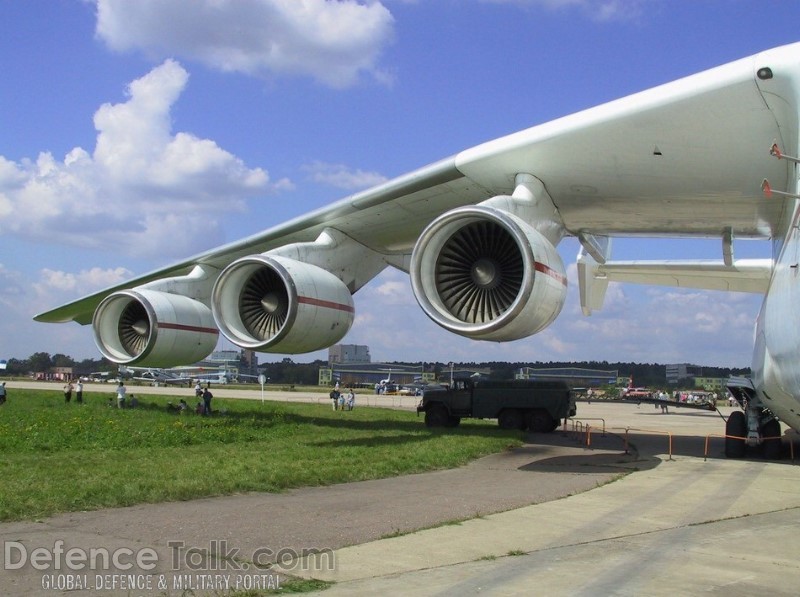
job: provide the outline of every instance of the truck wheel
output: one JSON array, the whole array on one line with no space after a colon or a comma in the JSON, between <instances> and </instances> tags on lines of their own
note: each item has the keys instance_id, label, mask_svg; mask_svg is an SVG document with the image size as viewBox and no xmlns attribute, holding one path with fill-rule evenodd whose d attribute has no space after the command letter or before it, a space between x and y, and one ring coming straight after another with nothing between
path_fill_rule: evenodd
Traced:
<instances>
[{"instance_id":1,"label":"truck wheel","mask_svg":"<svg viewBox=\"0 0 800 597\"><path fill-rule=\"evenodd\" d=\"M524 422L522 412L516 409L506 409L501 412L498 417L498 424L501 429L510 430L519 430L523 429Z\"/></svg>"},{"instance_id":2,"label":"truck wheel","mask_svg":"<svg viewBox=\"0 0 800 597\"><path fill-rule=\"evenodd\" d=\"M538 409L527 412L527 426L530 431L538 433L548 433L554 430L554 421L551 415L546 411Z\"/></svg>"},{"instance_id":3,"label":"truck wheel","mask_svg":"<svg viewBox=\"0 0 800 597\"><path fill-rule=\"evenodd\" d=\"M425 416L425 423L427 427L442 427L446 426L450 417L449 416L445 407L441 405L434 405L427 410Z\"/></svg>"}]
</instances>

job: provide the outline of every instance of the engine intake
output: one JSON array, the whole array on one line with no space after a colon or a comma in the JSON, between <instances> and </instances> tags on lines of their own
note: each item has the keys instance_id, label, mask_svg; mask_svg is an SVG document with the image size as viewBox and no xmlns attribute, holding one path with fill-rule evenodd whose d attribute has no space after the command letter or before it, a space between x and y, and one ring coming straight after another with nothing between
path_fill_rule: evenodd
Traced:
<instances>
[{"instance_id":1,"label":"engine intake","mask_svg":"<svg viewBox=\"0 0 800 597\"><path fill-rule=\"evenodd\" d=\"M203 359L213 351L218 339L218 331L214 325L211 311L205 304L185 296L154 290L139 288L116 292L105 298L98 306L93 317L93 326L96 344L104 357L118 364L166 367L195 362Z\"/></svg>"},{"instance_id":2,"label":"engine intake","mask_svg":"<svg viewBox=\"0 0 800 597\"><path fill-rule=\"evenodd\" d=\"M413 291L421 307L432 320L449 331L477 340L508 341L526 337L542 330L555 320L562 308L566 297L566 277L563 263L554 246L539 232L520 218L507 212L489 206L468 206L447 212L435 220L423 231L413 251L410 269Z\"/></svg>"},{"instance_id":3,"label":"engine intake","mask_svg":"<svg viewBox=\"0 0 800 597\"><path fill-rule=\"evenodd\" d=\"M239 346L265 352L296 353L309 352L325 348L341 340L351 327L354 317L354 305L350 291L340 279L320 267L278 255L256 255L242 258L229 265L220 275L213 288L211 301L213 317L224 335Z\"/></svg>"}]
</instances>

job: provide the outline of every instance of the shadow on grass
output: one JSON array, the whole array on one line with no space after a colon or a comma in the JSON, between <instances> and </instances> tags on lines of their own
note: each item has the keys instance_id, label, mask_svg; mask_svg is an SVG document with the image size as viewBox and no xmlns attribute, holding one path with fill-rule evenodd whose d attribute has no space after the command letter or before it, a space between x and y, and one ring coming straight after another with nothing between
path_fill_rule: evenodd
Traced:
<instances>
[{"instance_id":1,"label":"shadow on grass","mask_svg":"<svg viewBox=\"0 0 800 597\"><path fill-rule=\"evenodd\" d=\"M243 422L265 428L283 424L294 425L308 425L359 432L385 432L389 433L404 432L404 436L391 436L321 442L316 445L327 446L402 444L411 441L416 442L445 435L449 436L506 437L510 439L522 439L522 432L505 431L498 428L495 422L474 420L453 428L428 428L421 417L410 420L400 420L386 416L387 409L372 407L361 407L355 416L349 411L310 412L306 414L297 410L313 410L327 407L298 403L270 405L266 411L259 408L250 408L242 410L223 407L214 409L210 418L195 413L192 407L182 413L168 410L168 404L175 405L173 401L140 403L137 409L153 412L161 412L167 417L213 424L221 420ZM365 419L365 412L370 417Z\"/></svg>"}]
</instances>

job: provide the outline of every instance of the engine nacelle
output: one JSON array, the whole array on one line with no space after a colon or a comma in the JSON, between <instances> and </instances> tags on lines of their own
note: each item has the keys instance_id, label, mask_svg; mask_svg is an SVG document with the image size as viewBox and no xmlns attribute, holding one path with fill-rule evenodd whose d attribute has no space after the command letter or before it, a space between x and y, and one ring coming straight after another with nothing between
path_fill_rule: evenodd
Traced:
<instances>
[{"instance_id":1,"label":"engine nacelle","mask_svg":"<svg viewBox=\"0 0 800 597\"><path fill-rule=\"evenodd\" d=\"M325 348L340 341L350 329L354 318L354 305L350 291L340 279L320 267L281 256L264 254L245 257L230 264L219 276L212 291L212 313L219 329L226 337L239 346L264 352L303 353Z\"/></svg>"},{"instance_id":2,"label":"engine nacelle","mask_svg":"<svg viewBox=\"0 0 800 597\"><path fill-rule=\"evenodd\" d=\"M139 288L112 293L98 305L93 317L95 341L103 356L118 364L166 367L201 361L215 349L219 334L208 306L196 300L180 295L154 290Z\"/></svg>"},{"instance_id":3,"label":"engine nacelle","mask_svg":"<svg viewBox=\"0 0 800 597\"><path fill-rule=\"evenodd\" d=\"M458 208L440 216L423 231L413 251L410 270L413 291L421 307L432 320L449 331L475 340L507 341L524 338L540 331L553 322L562 309L566 296L566 277L563 263L553 244L521 218L496 208L481 205Z\"/></svg>"}]
</instances>

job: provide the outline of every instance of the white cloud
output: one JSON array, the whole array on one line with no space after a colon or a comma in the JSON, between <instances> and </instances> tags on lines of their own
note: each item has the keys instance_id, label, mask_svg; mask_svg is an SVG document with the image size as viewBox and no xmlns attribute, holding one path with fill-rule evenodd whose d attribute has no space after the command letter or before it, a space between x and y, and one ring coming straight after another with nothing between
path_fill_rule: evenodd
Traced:
<instances>
[{"instance_id":1,"label":"white cloud","mask_svg":"<svg viewBox=\"0 0 800 597\"><path fill-rule=\"evenodd\" d=\"M271 75L296 75L309 76L327 85L338 88L349 86L357 81L361 73L369 73L381 82L387 76L376 67L380 53L393 37L393 16L380 2L309 0L136 0L97 0L97 35L111 48L119 51L140 50L157 57L183 56L220 70L260 76Z\"/></svg>"},{"instance_id":2,"label":"white cloud","mask_svg":"<svg viewBox=\"0 0 800 597\"><path fill-rule=\"evenodd\" d=\"M187 84L189 74L176 62L168 60L129 85L127 102L115 104L105 104L98 109L94 119L98 139L93 154L77 146L60 162L49 153L41 153L35 161L24 159L16 164L0 156L0 232L8 232L37 241L51 241L57 238L59 243L88 248L112 248L129 255L171 257L192 253L219 243L223 239L217 218L231 211L245 211L247 199L292 186L287 180L270 183L268 173L260 168L249 168L238 158L207 139L200 139L186 132L172 133L170 110Z\"/></svg>"},{"instance_id":3,"label":"white cloud","mask_svg":"<svg viewBox=\"0 0 800 597\"><path fill-rule=\"evenodd\" d=\"M45 268L40 271L40 280L32 285L39 295L46 295L54 291L63 298L63 294L85 295L97 290L121 283L132 276L134 272L122 267L110 269L93 268L75 273L64 272Z\"/></svg>"},{"instance_id":4,"label":"white cloud","mask_svg":"<svg viewBox=\"0 0 800 597\"><path fill-rule=\"evenodd\" d=\"M572 9L577 9L596 21L604 22L613 21L625 21L634 20L641 15L643 5L645 0L481 0L484 2L498 4L512 4L524 7L541 7L554 11Z\"/></svg>"},{"instance_id":5,"label":"white cloud","mask_svg":"<svg viewBox=\"0 0 800 597\"><path fill-rule=\"evenodd\" d=\"M316 161L302 168L308 173L313 181L346 190L355 190L368 188L385 182L387 178L376 172L368 172L358 169L353 170L342 164L330 164L319 161Z\"/></svg>"}]
</instances>

